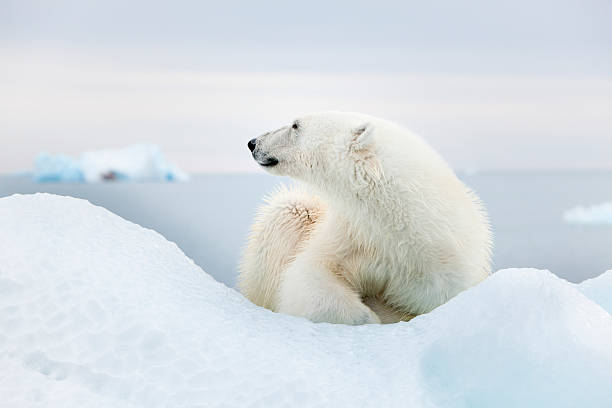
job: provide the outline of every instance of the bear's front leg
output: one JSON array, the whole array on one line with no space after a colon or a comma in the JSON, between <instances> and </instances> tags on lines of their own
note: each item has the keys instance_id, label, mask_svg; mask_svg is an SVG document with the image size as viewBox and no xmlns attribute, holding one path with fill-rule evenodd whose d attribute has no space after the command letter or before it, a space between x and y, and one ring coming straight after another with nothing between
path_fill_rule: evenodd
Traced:
<instances>
[{"instance_id":1,"label":"bear's front leg","mask_svg":"<svg viewBox=\"0 0 612 408\"><path fill-rule=\"evenodd\" d=\"M380 323L379 317L361 301L360 295L356 292L344 281L324 266L302 260L298 258L285 272L280 286L278 302L278 312L298 316L305 317L314 322L325 322L355 325Z\"/></svg>"}]
</instances>

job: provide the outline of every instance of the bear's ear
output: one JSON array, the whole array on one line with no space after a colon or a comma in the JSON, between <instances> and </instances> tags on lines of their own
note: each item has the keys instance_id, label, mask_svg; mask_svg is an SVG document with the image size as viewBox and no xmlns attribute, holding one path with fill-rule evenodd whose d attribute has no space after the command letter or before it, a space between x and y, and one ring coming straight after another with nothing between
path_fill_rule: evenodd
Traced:
<instances>
[{"instance_id":1,"label":"bear's ear","mask_svg":"<svg viewBox=\"0 0 612 408\"><path fill-rule=\"evenodd\" d=\"M382 169L374 150L374 140L373 136L374 126L368 122L352 130L351 139L349 145L349 155L354 159L355 170L353 176L353 182L361 187L370 186L379 182L383 179Z\"/></svg>"},{"instance_id":2,"label":"bear's ear","mask_svg":"<svg viewBox=\"0 0 612 408\"><path fill-rule=\"evenodd\" d=\"M358 152L366 150L372 145L373 141L373 126L369 123L365 123L353 129L349 149L350 147L351 152Z\"/></svg>"}]
</instances>

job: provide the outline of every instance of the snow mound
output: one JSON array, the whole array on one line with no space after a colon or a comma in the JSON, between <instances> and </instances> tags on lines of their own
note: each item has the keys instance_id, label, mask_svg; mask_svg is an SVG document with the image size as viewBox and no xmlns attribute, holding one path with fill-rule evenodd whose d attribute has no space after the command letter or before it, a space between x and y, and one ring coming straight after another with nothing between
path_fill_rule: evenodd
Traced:
<instances>
[{"instance_id":1,"label":"snow mound","mask_svg":"<svg viewBox=\"0 0 612 408\"><path fill-rule=\"evenodd\" d=\"M608 311L608 313L612 314L612 270L611 270L595 278L587 280L578 285L581 292Z\"/></svg>"},{"instance_id":2,"label":"snow mound","mask_svg":"<svg viewBox=\"0 0 612 408\"><path fill-rule=\"evenodd\" d=\"M580 291L610 283L609 274L580 288L544 271L526 269L502 270L478 286L463 293L427 315L393 325L350 326L315 323L256 307L236 292L215 281L162 236L81 200L44 194L0 198L0 399L6 406L109 406L183 407L202 406L373 406L452 407L483 406L605 406L612 398L612 316Z\"/></svg>"},{"instance_id":3,"label":"snow mound","mask_svg":"<svg viewBox=\"0 0 612 408\"><path fill-rule=\"evenodd\" d=\"M600 204L586 207L580 206L567 210L564 214L564 219L567 223L583 225L599 225L612 224L612 201Z\"/></svg>"},{"instance_id":4,"label":"snow mound","mask_svg":"<svg viewBox=\"0 0 612 408\"><path fill-rule=\"evenodd\" d=\"M160 148L153 145L135 145L121 149L111 149L85 152L76 158L60 154L56 155L51 155L47 153L40 153L35 161L34 180L41 182L61 182L65 181L72 182L94 182L116 180L149 181L180 181L188 179L188 175L166 161Z\"/></svg>"}]
</instances>

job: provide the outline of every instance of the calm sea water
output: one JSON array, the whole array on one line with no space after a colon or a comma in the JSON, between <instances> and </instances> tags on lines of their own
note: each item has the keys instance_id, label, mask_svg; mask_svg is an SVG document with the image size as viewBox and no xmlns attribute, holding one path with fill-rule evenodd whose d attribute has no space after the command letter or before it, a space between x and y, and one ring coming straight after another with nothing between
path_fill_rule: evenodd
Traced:
<instances>
[{"instance_id":1,"label":"calm sea water","mask_svg":"<svg viewBox=\"0 0 612 408\"><path fill-rule=\"evenodd\" d=\"M283 180L273 176L257 174L208 174L194 176L192 181L183 183L115 183L93 184L38 184L25 177L0 177L0 197L18 193L47 192L84 198L138 224L156 230L178 245L184 252L206 271L228 286L235 286L237 262L256 208L261 202L261 198ZM569 226L563 222L563 211L578 205L588 205L612 200L612 172L565 172L545 173L531 172L527 173L496 173L460 174L461 178L479 194L488 209L495 236L494 269L513 267L533 267L550 270L563 278L576 282L598 275L612 267L612 226Z\"/></svg>"}]
</instances>

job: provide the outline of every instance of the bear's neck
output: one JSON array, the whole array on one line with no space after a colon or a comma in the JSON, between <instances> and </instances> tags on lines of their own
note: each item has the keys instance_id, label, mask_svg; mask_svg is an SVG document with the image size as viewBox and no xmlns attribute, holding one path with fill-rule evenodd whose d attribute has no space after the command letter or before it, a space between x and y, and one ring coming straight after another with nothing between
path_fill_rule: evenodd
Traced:
<instances>
[{"instance_id":1,"label":"bear's neck","mask_svg":"<svg viewBox=\"0 0 612 408\"><path fill-rule=\"evenodd\" d=\"M358 230L366 230L370 233L380 232L382 227L391 235L394 231L400 232L406 228L406 222L410 217L410 212L418 203L402 192L390 182L365 188L355 188L351 186L344 186L333 189L324 189L313 186L314 190L326 204L328 211L338 217L344 219L346 223Z\"/></svg>"}]
</instances>

